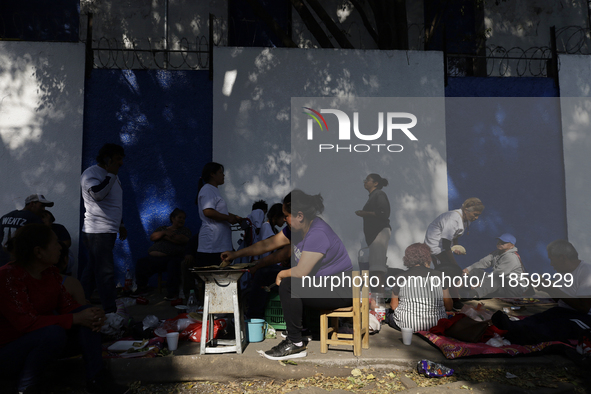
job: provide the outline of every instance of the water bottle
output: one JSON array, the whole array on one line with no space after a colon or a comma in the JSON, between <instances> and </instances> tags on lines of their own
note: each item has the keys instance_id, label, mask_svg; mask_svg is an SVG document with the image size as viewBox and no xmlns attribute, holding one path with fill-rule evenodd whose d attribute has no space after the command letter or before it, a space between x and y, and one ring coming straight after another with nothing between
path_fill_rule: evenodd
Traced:
<instances>
[{"instance_id":1,"label":"water bottle","mask_svg":"<svg viewBox=\"0 0 591 394\"><path fill-rule=\"evenodd\" d=\"M128 269L126 273L126 275L124 285L124 290L127 291L131 291L133 286L133 279L129 269Z\"/></svg>"},{"instance_id":2,"label":"water bottle","mask_svg":"<svg viewBox=\"0 0 591 394\"><path fill-rule=\"evenodd\" d=\"M374 296L375 300L375 311L377 315L377 317L380 322L384 320L386 315L385 300L382 294L378 293L377 292Z\"/></svg>"},{"instance_id":3,"label":"water bottle","mask_svg":"<svg viewBox=\"0 0 591 394\"><path fill-rule=\"evenodd\" d=\"M191 290L190 293L189 297L187 301L187 310L186 308L187 313L192 313L196 312L198 307L196 298L194 292L194 290Z\"/></svg>"}]
</instances>

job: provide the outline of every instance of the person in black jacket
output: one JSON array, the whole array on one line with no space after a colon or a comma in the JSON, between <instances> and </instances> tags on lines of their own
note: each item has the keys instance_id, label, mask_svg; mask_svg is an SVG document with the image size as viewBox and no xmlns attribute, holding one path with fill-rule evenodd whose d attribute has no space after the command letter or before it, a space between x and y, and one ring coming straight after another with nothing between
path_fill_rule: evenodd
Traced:
<instances>
[{"instance_id":1,"label":"person in black jacket","mask_svg":"<svg viewBox=\"0 0 591 394\"><path fill-rule=\"evenodd\" d=\"M364 181L364 187L369 193L369 197L363 209L355 212L355 214L363 218L363 228L366 242L369 247L369 265L370 275L378 277L380 281L377 288L372 289L372 293L376 292L381 293L385 284L385 279L387 268L386 262L387 258L386 255L391 234L391 228L389 220L390 212L390 206L388 198L382 188L388 185L388 180L374 173L368 175Z\"/></svg>"}]
</instances>

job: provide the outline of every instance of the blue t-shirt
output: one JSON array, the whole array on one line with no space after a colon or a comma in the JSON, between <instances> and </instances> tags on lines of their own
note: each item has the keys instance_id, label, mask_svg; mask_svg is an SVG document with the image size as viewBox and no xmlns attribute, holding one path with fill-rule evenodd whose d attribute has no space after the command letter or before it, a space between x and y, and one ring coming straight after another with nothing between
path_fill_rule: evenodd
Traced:
<instances>
[{"instance_id":1,"label":"blue t-shirt","mask_svg":"<svg viewBox=\"0 0 591 394\"><path fill-rule=\"evenodd\" d=\"M326 276L352 270L352 264L348 254L344 245L339 237L325 221L318 217L313 220L307 233L303 239L296 234L292 240L292 245L293 249L292 258L295 263L291 265L296 267L303 251L322 253L324 256L310 272L310 276ZM291 231L283 229L284 235L291 239Z\"/></svg>"}]
</instances>

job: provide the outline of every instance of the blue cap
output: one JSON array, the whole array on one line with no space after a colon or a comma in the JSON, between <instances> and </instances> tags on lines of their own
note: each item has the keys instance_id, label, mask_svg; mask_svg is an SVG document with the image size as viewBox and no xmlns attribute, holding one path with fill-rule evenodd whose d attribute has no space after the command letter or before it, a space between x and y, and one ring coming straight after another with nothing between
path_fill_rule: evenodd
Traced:
<instances>
[{"instance_id":1,"label":"blue cap","mask_svg":"<svg viewBox=\"0 0 591 394\"><path fill-rule=\"evenodd\" d=\"M516 243L516 239L513 235L508 233L505 233L500 236L496 238L504 242L508 242L513 244L514 246Z\"/></svg>"}]
</instances>

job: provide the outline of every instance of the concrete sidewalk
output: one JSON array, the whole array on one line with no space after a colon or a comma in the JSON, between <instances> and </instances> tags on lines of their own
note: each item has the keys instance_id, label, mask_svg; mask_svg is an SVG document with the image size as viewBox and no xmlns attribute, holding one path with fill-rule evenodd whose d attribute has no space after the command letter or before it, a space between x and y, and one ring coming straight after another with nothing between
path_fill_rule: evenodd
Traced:
<instances>
[{"instance_id":1,"label":"concrete sidewalk","mask_svg":"<svg viewBox=\"0 0 591 394\"><path fill-rule=\"evenodd\" d=\"M133 381L152 382L171 382L203 380L224 382L245 379L294 379L312 376L317 373L333 376L350 376L350 368L369 366L380 369L398 370L415 368L419 360L426 359L443 364L452 368L478 366L503 367L534 366L568 366L573 364L560 355L541 355L517 357L494 357L462 358L455 360L447 360L439 350L415 334L412 343L409 347L402 343L401 333L383 325L381 332L370 337L370 349L363 350L361 357L355 357L351 347L330 347L327 354L320 353L320 343L316 340L309 343L307 357L293 360L298 365L287 365L283 363L266 359L256 352L260 350L267 350L279 343L281 339L265 339L263 342L248 344L242 355L234 353L199 355L199 343L181 342L173 357L142 359L110 359L111 369L117 380L128 383ZM142 321L145 316L151 314L156 315L160 320L176 316L179 311L157 294L149 296L150 304L144 306L136 305L127 309L136 321ZM529 306L520 310L520 314L532 314L548 308L548 306ZM493 310L509 305L498 300L486 300L484 305Z\"/></svg>"}]
</instances>

